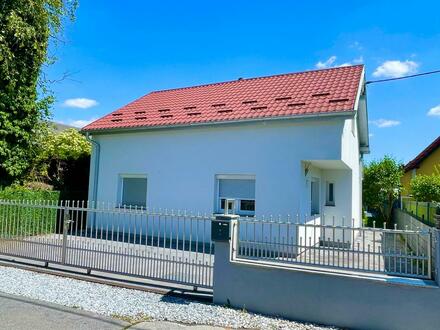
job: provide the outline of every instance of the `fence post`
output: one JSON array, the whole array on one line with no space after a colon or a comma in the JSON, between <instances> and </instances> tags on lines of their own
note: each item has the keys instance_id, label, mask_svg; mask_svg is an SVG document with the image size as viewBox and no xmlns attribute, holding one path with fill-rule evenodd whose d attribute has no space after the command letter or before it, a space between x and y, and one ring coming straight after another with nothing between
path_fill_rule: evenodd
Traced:
<instances>
[{"instance_id":1,"label":"fence post","mask_svg":"<svg viewBox=\"0 0 440 330\"><path fill-rule=\"evenodd\" d=\"M430 222L430 218L431 220L430 215L430 204L428 201L427 206L427 218L426 220L429 225Z\"/></svg>"},{"instance_id":2,"label":"fence post","mask_svg":"<svg viewBox=\"0 0 440 330\"><path fill-rule=\"evenodd\" d=\"M436 211L434 215L434 219L435 225L437 229L440 229L440 206L437 206L436 209Z\"/></svg>"},{"instance_id":3,"label":"fence post","mask_svg":"<svg viewBox=\"0 0 440 330\"><path fill-rule=\"evenodd\" d=\"M215 219L212 220L211 227L211 238L214 243L215 258L213 274L213 298L214 302L222 304L227 303L222 295L224 288L228 286L230 279L227 275L227 272L230 267L229 265L232 256L236 253L234 245L231 241L231 237L236 243L237 239L237 231L231 232L235 229L239 216L231 214L223 214L221 215L215 215Z\"/></svg>"},{"instance_id":4,"label":"fence post","mask_svg":"<svg viewBox=\"0 0 440 330\"><path fill-rule=\"evenodd\" d=\"M69 224L73 221L69 219L69 214L67 209L64 209L63 222L63 232L62 251L62 264L65 264L66 260L67 244L67 236L69 228Z\"/></svg>"},{"instance_id":5,"label":"fence post","mask_svg":"<svg viewBox=\"0 0 440 330\"><path fill-rule=\"evenodd\" d=\"M434 219L436 227L433 231L433 235L436 235L434 250L435 256L435 265L434 269L435 273L435 279L437 284L440 285L440 207L439 205L436 209L436 214L434 215Z\"/></svg>"}]
</instances>

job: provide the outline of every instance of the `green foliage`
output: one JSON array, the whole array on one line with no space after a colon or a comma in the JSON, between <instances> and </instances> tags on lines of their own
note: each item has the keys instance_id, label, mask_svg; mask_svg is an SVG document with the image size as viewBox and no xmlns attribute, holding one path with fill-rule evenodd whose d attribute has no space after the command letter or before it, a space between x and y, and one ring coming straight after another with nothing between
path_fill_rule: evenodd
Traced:
<instances>
[{"instance_id":1,"label":"green foliage","mask_svg":"<svg viewBox=\"0 0 440 330\"><path fill-rule=\"evenodd\" d=\"M68 129L62 132L57 133L53 131L48 133L46 137L43 141L43 157L47 159L66 160L75 160L86 155L90 155L91 151L91 145L89 141L81 134L77 130L73 129Z\"/></svg>"},{"instance_id":2,"label":"green foliage","mask_svg":"<svg viewBox=\"0 0 440 330\"><path fill-rule=\"evenodd\" d=\"M373 161L365 167L364 171L363 188L363 198L366 208L370 210L375 210L383 221L389 222L391 219L393 203L397 200L401 190L401 178L403 175L403 166L394 159L386 155L381 161Z\"/></svg>"},{"instance_id":3,"label":"green foliage","mask_svg":"<svg viewBox=\"0 0 440 330\"><path fill-rule=\"evenodd\" d=\"M62 0L0 0L0 7L0 166L0 175L4 181L13 181L27 171L33 157L32 151L34 147L35 136L39 126L49 115L49 111L53 98L48 89L47 82L41 74L43 65L54 61L47 54L47 50L50 40L60 32L64 17L72 18L76 5L76 1Z\"/></svg>"},{"instance_id":4,"label":"green foliage","mask_svg":"<svg viewBox=\"0 0 440 330\"><path fill-rule=\"evenodd\" d=\"M411 193L417 201L426 202L440 202L440 175L417 175L411 180L410 187Z\"/></svg>"},{"instance_id":5,"label":"green foliage","mask_svg":"<svg viewBox=\"0 0 440 330\"><path fill-rule=\"evenodd\" d=\"M12 185L0 191L0 200L18 200L41 201L58 201L59 197L59 191L53 191L45 189L34 189L26 187L16 185Z\"/></svg>"},{"instance_id":6,"label":"green foliage","mask_svg":"<svg viewBox=\"0 0 440 330\"><path fill-rule=\"evenodd\" d=\"M74 129L70 129L60 132L56 132L53 128L46 126L41 129L35 151L35 157L32 163L32 169L27 178L28 181L43 181L59 188L63 184L64 178L64 173L67 167L73 162L81 158L90 156L91 150L91 145L84 136Z\"/></svg>"},{"instance_id":7,"label":"green foliage","mask_svg":"<svg viewBox=\"0 0 440 330\"><path fill-rule=\"evenodd\" d=\"M1 236L12 237L20 235L36 235L55 232L57 217L57 210L32 207L27 204L27 206L20 206L14 203L7 205L0 204L0 228L2 228ZM37 203L43 201L57 203L59 199L59 192L46 190L36 190L20 186L12 185L0 191L0 200L15 200L18 204L21 201L34 201Z\"/></svg>"}]
</instances>

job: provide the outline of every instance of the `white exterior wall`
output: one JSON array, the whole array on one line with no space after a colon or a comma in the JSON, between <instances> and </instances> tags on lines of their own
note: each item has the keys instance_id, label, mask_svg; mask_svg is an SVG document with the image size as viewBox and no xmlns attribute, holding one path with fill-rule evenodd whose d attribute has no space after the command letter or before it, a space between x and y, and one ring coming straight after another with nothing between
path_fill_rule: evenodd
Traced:
<instances>
[{"instance_id":1,"label":"white exterior wall","mask_svg":"<svg viewBox=\"0 0 440 330\"><path fill-rule=\"evenodd\" d=\"M244 124L197 127L181 129L165 129L128 133L97 135L93 137L100 145L97 197L98 201L119 203L118 183L121 174L146 174L148 179L147 196L147 205L151 207L181 209L207 213L215 213L215 174L245 174L256 175L256 215L281 215L310 214L310 193L302 162L304 160L342 160L353 169L353 176L357 176L359 165L352 159L359 159L358 147L354 137L347 139L347 121L343 118L315 118L306 120L272 121ZM321 203L325 203L325 178L331 175L345 183L336 185L335 197L338 204L348 206L340 213L350 212L357 213L358 205L353 206L347 186L358 187L345 170L332 171L312 169L321 179L322 194ZM359 199L354 195L353 204Z\"/></svg>"},{"instance_id":2,"label":"white exterior wall","mask_svg":"<svg viewBox=\"0 0 440 330\"><path fill-rule=\"evenodd\" d=\"M344 125L342 141L342 159L351 169L352 173L351 188L352 192L351 196L352 202L351 218L354 219L354 226L357 227L361 226L362 222L362 162L359 149L358 127L356 118L354 119L346 119Z\"/></svg>"}]
</instances>

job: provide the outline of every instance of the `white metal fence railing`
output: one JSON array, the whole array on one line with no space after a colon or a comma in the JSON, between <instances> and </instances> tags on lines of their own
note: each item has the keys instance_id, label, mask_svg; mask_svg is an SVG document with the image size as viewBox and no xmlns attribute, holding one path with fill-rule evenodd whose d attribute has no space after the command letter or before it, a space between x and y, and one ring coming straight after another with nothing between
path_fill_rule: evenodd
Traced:
<instances>
[{"instance_id":1,"label":"white metal fence railing","mask_svg":"<svg viewBox=\"0 0 440 330\"><path fill-rule=\"evenodd\" d=\"M157 210L128 207L99 203L75 202L48 202L12 201L0 200L0 254L77 267L81 267L92 270L142 277L197 287L211 288L214 258L210 232L212 216L165 210Z\"/></svg>"},{"instance_id":2,"label":"white metal fence railing","mask_svg":"<svg viewBox=\"0 0 440 330\"><path fill-rule=\"evenodd\" d=\"M343 220L339 223L333 219L323 222L321 218L317 217L305 224L297 222L285 221L262 221L255 219L245 218L233 223L232 240L233 248L233 258L244 259L251 261L287 264L299 264L365 272L371 272L426 279L431 279L433 274L433 254L432 235L431 231L399 229L395 228L352 228L351 223L345 224ZM409 241L417 242L415 250L410 248Z\"/></svg>"}]
</instances>

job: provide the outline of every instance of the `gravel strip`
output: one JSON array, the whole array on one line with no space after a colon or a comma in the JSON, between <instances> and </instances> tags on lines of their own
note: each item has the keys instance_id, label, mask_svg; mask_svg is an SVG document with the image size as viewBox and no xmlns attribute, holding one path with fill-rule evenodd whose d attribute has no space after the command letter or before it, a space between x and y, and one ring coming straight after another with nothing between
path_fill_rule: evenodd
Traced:
<instances>
[{"instance_id":1,"label":"gravel strip","mask_svg":"<svg viewBox=\"0 0 440 330\"><path fill-rule=\"evenodd\" d=\"M7 293L81 309L103 315L131 319L148 319L177 322L189 324L202 324L235 328L272 329L305 329L309 330L326 329L336 329L331 328L273 318L211 304L198 302L186 299L147 292L116 287L39 273L8 267L0 267L0 291Z\"/></svg>"}]
</instances>

